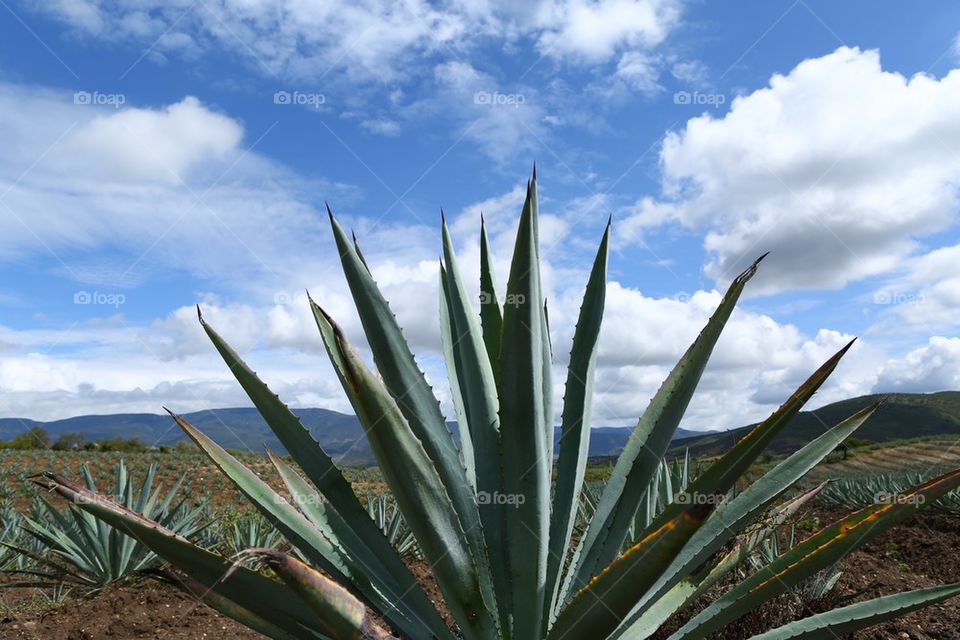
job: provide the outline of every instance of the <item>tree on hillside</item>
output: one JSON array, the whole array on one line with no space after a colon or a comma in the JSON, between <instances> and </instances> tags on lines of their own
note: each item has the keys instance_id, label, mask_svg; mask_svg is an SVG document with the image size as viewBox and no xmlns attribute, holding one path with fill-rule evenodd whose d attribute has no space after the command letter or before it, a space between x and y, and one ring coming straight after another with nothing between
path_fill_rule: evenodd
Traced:
<instances>
[{"instance_id":1,"label":"tree on hillside","mask_svg":"<svg viewBox=\"0 0 960 640\"><path fill-rule=\"evenodd\" d=\"M39 426L34 426L4 444L4 448L21 450L38 449L49 449L51 445L51 439L46 430Z\"/></svg>"},{"instance_id":2,"label":"tree on hillside","mask_svg":"<svg viewBox=\"0 0 960 640\"><path fill-rule=\"evenodd\" d=\"M83 434L79 433L65 433L60 436L52 446L54 450L62 451L77 450L83 448L85 438Z\"/></svg>"}]
</instances>

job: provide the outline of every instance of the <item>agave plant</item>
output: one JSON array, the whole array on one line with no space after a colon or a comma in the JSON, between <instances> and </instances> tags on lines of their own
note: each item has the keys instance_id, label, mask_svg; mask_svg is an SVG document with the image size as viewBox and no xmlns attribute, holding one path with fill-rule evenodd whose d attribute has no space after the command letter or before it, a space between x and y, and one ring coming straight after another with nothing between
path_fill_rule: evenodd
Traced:
<instances>
[{"instance_id":1,"label":"agave plant","mask_svg":"<svg viewBox=\"0 0 960 640\"><path fill-rule=\"evenodd\" d=\"M755 550L748 558L748 562L754 572L760 570L772 563L785 552L793 548L797 544L796 525L790 525L785 533L785 540L781 540L781 534L775 530L757 546ZM796 587L793 591L794 595L803 603L819 600L827 595L835 586L842 574L835 563Z\"/></svg>"},{"instance_id":2,"label":"agave plant","mask_svg":"<svg viewBox=\"0 0 960 640\"><path fill-rule=\"evenodd\" d=\"M273 638L428 638L577 640L583 638L647 638L686 606L706 582L740 563L728 560L754 521L775 506L778 497L868 419L876 405L852 415L780 463L731 499L732 488L766 447L829 376L850 345L829 359L775 412L697 476L624 547L644 498L718 339L759 260L734 280L706 326L670 373L634 429L596 503L594 515L575 544L572 538L589 446L592 388L603 309L610 225L605 230L588 279L569 357L555 482L551 474L554 457L552 350L539 268L537 180L534 173L522 208L503 306L496 294L489 243L481 225L481 306L478 320L461 276L449 230L443 221L440 302L442 341L461 443L458 451L438 404L357 246L329 212L337 248L377 369L368 368L334 320L311 299L310 307L329 356L396 501L436 579L455 629L449 629L415 577L352 491L345 476L297 418L201 316L201 324L230 369L300 469L271 453L270 457L294 502L287 501L217 444L176 414L174 420L305 558L306 562L273 550L249 550L243 558L260 561L277 574L278 581L201 548L114 502L88 499L92 492L56 474L46 474L44 484L100 519L134 535L172 565L207 604ZM960 469L909 489L904 500L867 507L813 535L740 582L686 622L670 638L704 638L831 565L870 538L914 514L924 497L929 502L960 485ZM808 618L762 635L763 639L838 636L960 593L960 583L875 599Z\"/></svg>"},{"instance_id":3,"label":"agave plant","mask_svg":"<svg viewBox=\"0 0 960 640\"><path fill-rule=\"evenodd\" d=\"M258 512L243 513L232 522L223 524L218 531L211 532L217 543L224 545L225 551L231 555L237 554L248 548L278 548L285 545L285 540L280 532L265 518Z\"/></svg>"},{"instance_id":4,"label":"agave plant","mask_svg":"<svg viewBox=\"0 0 960 640\"><path fill-rule=\"evenodd\" d=\"M9 583L5 586L25 586L58 587L65 582L92 591L142 575L159 564L159 560L149 547L127 533L123 527L115 528L73 504L65 511L61 511L43 497L37 497L30 515L20 516L26 540L4 543L5 547L32 561L28 568L21 564L5 572L11 575L25 576L26 580ZM154 488L156 465L150 466L138 490L122 459L116 469L114 487L115 503L144 519L153 520L166 529L185 538L194 536L202 530L201 511L190 507L183 498L178 499L180 484L176 484L164 495L160 487ZM83 465L81 469L89 496L96 496L96 484L87 466Z\"/></svg>"},{"instance_id":5,"label":"agave plant","mask_svg":"<svg viewBox=\"0 0 960 640\"><path fill-rule=\"evenodd\" d=\"M833 480L820 495L819 500L830 506L845 508L858 508L875 503L894 500L908 488L931 477L931 472L906 471L898 473L883 473L846 477ZM937 510L949 513L960 513L960 491L955 490L943 495L930 506Z\"/></svg>"},{"instance_id":6,"label":"agave plant","mask_svg":"<svg viewBox=\"0 0 960 640\"><path fill-rule=\"evenodd\" d=\"M416 537L405 522L396 502L387 493L376 496L367 496L367 512L387 538L390 543L401 556L410 556L417 559L421 559L422 555L416 541Z\"/></svg>"},{"instance_id":7,"label":"agave plant","mask_svg":"<svg viewBox=\"0 0 960 640\"><path fill-rule=\"evenodd\" d=\"M659 514L677 499L687 488L691 480L691 473L699 473L699 469L693 467L689 453L687 450L682 460L675 460L669 463L665 458L661 461L636 512L634 520L623 543L621 551L624 551L633 545ZM579 509L575 522L574 529L582 533L594 516L602 489L585 482L580 489Z\"/></svg>"},{"instance_id":8,"label":"agave plant","mask_svg":"<svg viewBox=\"0 0 960 640\"><path fill-rule=\"evenodd\" d=\"M20 542L21 530L20 514L13 508L12 502L5 499L0 499L0 570L8 568L22 568L24 557L12 549L10 545L16 546Z\"/></svg>"}]
</instances>

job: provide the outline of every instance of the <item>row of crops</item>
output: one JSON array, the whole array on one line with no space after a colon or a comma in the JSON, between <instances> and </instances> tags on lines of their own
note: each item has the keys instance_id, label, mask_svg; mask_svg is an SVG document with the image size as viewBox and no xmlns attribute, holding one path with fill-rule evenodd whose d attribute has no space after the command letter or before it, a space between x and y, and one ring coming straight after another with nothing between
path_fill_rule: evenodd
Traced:
<instances>
[{"instance_id":1,"label":"row of crops","mask_svg":"<svg viewBox=\"0 0 960 640\"><path fill-rule=\"evenodd\" d=\"M48 469L83 482L207 549L230 558L248 548L273 548L298 555L269 522L251 508L233 486L201 455L186 453L119 454L99 452L0 451L0 569L4 586L36 586L55 599L75 591L87 595L114 584L135 580L146 575L163 577L164 570L157 557L137 541L100 522L82 510L46 495L29 480L37 469ZM825 506L854 509L897 498L902 491L944 471L938 466L924 470L852 475L836 478L799 498L795 508L770 516L736 547L729 560L754 569L770 563L794 546L797 535L792 517L812 496ZM376 468L350 468L346 473L372 518L402 555L412 561L422 557L418 546ZM701 473L702 465L687 459L662 464L639 509L631 532L642 532L656 516L685 491L689 483ZM583 528L590 519L606 478L605 469L593 468L580 502L576 528ZM805 586L811 599L819 598L835 584L840 574L834 565L818 575ZM282 494L283 488L268 470L268 461L254 454L243 454L245 463ZM960 492L951 492L932 506L943 511L960 512Z\"/></svg>"},{"instance_id":2,"label":"row of crops","mask_svg":"<svg viewBox=\"0 0 960 640\"><path fill-rule=\"evenodd\" d=\"M206 456L199 452L139 453L35 450L0 450L0 489L8 499L21 506L29 503L37 492L27 479L30 475L42 471L52 471L73 479L81 477L81 468L85 466L94 480L103 483L114 477L118 465L122 460L132 474L142 478L150 467L156 467L156 480L159 485L170 486L183 479L182 491L191 501L218 507L248 507L248 503L223 474L219 472ZM386 490L380 472L376 468L346 467L345 474L361 498L382 493ZM235 452L236 457L276 490L283 490L283 485L273 472L273 467L266 458L255 453Z\"/></svg>"}]
</instances>

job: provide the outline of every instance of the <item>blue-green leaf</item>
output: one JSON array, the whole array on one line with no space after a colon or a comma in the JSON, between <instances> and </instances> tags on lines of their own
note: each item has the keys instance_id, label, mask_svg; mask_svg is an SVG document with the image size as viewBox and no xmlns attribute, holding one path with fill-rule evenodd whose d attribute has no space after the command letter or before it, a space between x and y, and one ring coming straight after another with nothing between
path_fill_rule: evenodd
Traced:
<instances>
[{"instance_id":1,"label":"blue-green leaf","mask_svg":"<svg viewBox=\"0 0 960 640\"><path fill-rule=\"evenodd\" d=\"M513 636L517 638L535 638L540 634L544 608L549 531L550 478L553 453L547 449L546 431L553 419L545 413L544 347L545 329L536 242L536 183L531 180L520 221L507 289L507 303L504 310L500 363L500 418L503 458L504 490L506 532L513 583Z\"/></svg>"},{"instance_id":2,"label":"blue-green leaf","mask_svg":"<svg viewBox=\"0 0 960 640\"><path fill-rule=\"evenodd\" d=\"M579 496L583 481L589 450L592 391L599 335L605 302L606 280L610 226L608 222L589 277L574 334L565 389L561 426L557 475L554 489L547 577L548 598L545 611L546 623L553 614L554 601L560 588L560 572L568 555Z\"/></svg>"},{"instance_id":3,"label":"blue-green leaf","mask_svg":"<svg viewBox=\"0 0 960 640\"><path fill-rule=\"evenodd\" d=\"M620 455L598 503L596 513L579 545L560 600L573 588L579 588L618 555L645 492L684 414L714 347L745 285L753 275L764 255L735 279L707 324L665 380L642 416Z\"/></svg>"}]
</instances>

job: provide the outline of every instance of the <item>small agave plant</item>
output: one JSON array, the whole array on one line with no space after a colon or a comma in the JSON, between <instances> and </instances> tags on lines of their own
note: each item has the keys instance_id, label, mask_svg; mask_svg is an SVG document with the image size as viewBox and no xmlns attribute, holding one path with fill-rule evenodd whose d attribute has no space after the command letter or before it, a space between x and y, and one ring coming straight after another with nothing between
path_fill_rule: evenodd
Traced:
<instances>
[{"instance_id":1,"label":"small agave plant","mask_svg":"<svg viewBox=\"0 0 960 640\"><path fill-rule=\"evenodd\" d=\"M0 537L0 546L17 554L21 561L0 570L3 575L21 579L5 583L5 587L29 586L55 588L66 584L78 587L89 593L152 573L161 562L148 546L131 536L121 527L115 528L74 504L62 512L45 498L39 495L35 499L31 515L17 515L16 522L20 527L19 539ZM188 504L181 492L182 478L164 494L162 487L155 486L156 464L149 467L138 489L122 458L115 471L114 492L110 502L156 522L161 526L185 538L195 538L206 527L201 510ZM81 465L86 492L98 496L96 483L87 465ZM37 478L43 486L47 485L46 476Z\"/></svg>"},{"instance_id":2,"label":"small agave plant","mask_svg":"<svg viewBox=\"0 0 960 640\"><path fill-rule=\"evenodd\" d=\"M776 502L792 485L870 417L877 405L854 414L793 454L731 498L736 482L828 377L850 345L829 359L776 411L684 487L637 532L637 515L723 328L757 263L736 278L699 336L676 365L637 424L595 504L592 517L574 543L573 530L580 502L590 435L591 395L604 300L610 227L608 223L587 283L569 359L555 481L550 337L539 269L537 181L534 173L523 205L503 306L497 303L489 244L481 226L481 308L478 320L461 277L448 228L443 223L440 309L443 344L461 443L458 450L437 402L359 250L330 213L336 245L377 368L374 372L363 362L333 319L311 299L310 305L324 345L394 497L436 579L455 628L449 628L422 587L353 492L347 479L300 421L201 317L205 332L295 462L269 455L294 502L288 501L201 432L175 414L176 422L288 540L305 561L273 550L251 549L244 555L270 568L279 580L205 550L119 504L91 498L89 490L56 474L46 474L44 484L108 523L138 538L176 569L183 584L214 608L273 638L356 638L568 640L649 637L743 559L763 537L763 518L792 508ZM898 500L871 505L805 539L716 598L669 637L674 640L704 638L803 582L960 484L960 469L905 491ZM878 598L802 619L756 637L765 639L836 637L959 594L960 583Z\"/></svg>"}]
</instances>

